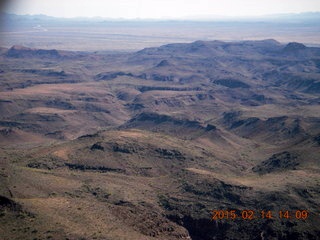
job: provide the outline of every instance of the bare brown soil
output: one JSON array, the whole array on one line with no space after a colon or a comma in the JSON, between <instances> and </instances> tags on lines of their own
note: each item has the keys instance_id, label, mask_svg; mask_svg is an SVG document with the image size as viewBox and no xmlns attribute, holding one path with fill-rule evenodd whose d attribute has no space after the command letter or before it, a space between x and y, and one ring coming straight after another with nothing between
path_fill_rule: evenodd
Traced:
<instances>
[{"instance_id":1,"label":"bare brown soil","mask_svg":"<svg viewBox=\"0 0 320 240\"><path fill-rule=\"evenodd\" d=\"M319 224L320 183L319 178L320 94L320 49L307 47L299 43L283 44L273 40L236 42L199 41L188 44L172 44L125 54L84 53L20 47L16 46L1 51L0 63L0 236L5 239L218 239L268 239L317 239L320 233ZM238 214L245 209L254 210L258 217L261 210L272 211L273 219L233 220L229 219L212 220L212 210L227 210L236 209ZM296 210L308 210L308 219L297 219L294 214ZM290 211L291 219L279 219L278 211Z\"/></svg>"}]
</instances>

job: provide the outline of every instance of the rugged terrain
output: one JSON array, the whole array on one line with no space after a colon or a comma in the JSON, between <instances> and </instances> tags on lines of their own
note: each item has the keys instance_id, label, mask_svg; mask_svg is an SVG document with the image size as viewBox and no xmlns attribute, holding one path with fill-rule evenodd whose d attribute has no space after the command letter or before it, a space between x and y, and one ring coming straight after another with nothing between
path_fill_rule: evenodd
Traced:
<instances>
[{"instance_id":1,"label":"rugged terrain","mask_svg":"<svg viewBox=\"0 0 320 240\"><path fill-rule=\"evenodd\" d=\"M0 49L0 179L0 235L5 239L252 239L316 239L320 234L320 173L319 164L320 150L320 48L308 47L300 43L282 44L274 40L236 42L198 41L188 44L171 44L130 53L109 54L36 49L19 46ZM212 210L233 210L240 216L242 210L254 210L256 219L228 219L212 220ZM298 219L293 215L297 211L308 210L308 219ZM273 212L272 220L259 218L261 210ZM279 218L278 212L289 210L291 219Z\"/></svg>"}]
</instances>

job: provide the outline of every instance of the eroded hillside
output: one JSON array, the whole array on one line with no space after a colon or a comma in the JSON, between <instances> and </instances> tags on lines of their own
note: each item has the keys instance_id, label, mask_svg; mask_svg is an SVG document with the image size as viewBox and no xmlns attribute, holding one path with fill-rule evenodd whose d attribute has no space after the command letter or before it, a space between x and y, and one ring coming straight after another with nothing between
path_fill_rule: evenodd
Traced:
<instances>
[{"instance_id":1,"label":"eroded hillside","mask_svg":"<svg viewBox=\"0 0 320 240\"><path fill-rule=\"evenodd\" d=\"M298 43L281 44L273 40L239 42L199 41L189 44L170 44L133 53L109 54L32 49L19 46L1 50L0 63L0 143L1 151L0 234L6 239L180 239L306 239L317 239L320 233L319 224L320 183L319 179L320 97L320 49L308 47ZM240 216L243 210L254 210L256 219L230 219L212 220L212 210L233 210ZM307 219L300 219L294 214L298 211L308 211ZM272 218L261 218L260 211L272 211ZM279 217L279 211L289 211L292 218Z\"/></svg>"}]
</instances>

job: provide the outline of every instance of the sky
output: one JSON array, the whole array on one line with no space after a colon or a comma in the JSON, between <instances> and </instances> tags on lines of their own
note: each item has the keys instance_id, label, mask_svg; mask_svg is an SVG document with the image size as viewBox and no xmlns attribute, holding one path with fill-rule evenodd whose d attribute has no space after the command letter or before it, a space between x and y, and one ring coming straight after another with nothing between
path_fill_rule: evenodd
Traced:
<instances>
[{"instance_id":1,"label":"sky","mask_svg":"<svg viewBox=\"0 0 320 240\"><path fill-rule=\"evenodd\" d=\"M320 12L320 0L9 0L2 7L4 11L11 13L22 14L44 14L49 16L73 18L74 17L97 17L135 19L180 19L210 17L208 16L219 17L223 16L232 17L248 17L277 14L290 13L313 12Z\"/></svg>"}]
</instances>

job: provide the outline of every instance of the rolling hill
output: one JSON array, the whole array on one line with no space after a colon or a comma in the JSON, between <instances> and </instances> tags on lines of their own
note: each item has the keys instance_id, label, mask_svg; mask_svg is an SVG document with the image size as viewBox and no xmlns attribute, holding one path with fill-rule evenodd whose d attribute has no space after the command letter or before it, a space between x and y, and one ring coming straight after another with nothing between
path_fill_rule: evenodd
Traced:
<instances>
[{"instance_id":1,"label":"rolling hill","mask_svg":"<svg viewBox=\"0 0 320 240\"><path fill-rule=\"evenodd\" d=\"M203 41L170 44L129 53L110 54L39 49L16 46L1 49L0 60L0 179L0 234L5 239L199 239L317 239L320 234L319 224L320 184L319 178L320 98L320 48L310 47L296 42L285 44L269 39L258 41L224 42L220 41ZM217 220L213 219L213 210L225 211ZM238 215L237 219L231 219L227 211L233 211ZM268 212L273 216L262 215L261 211ZM247 216L248 212L253 213L254 219ZM289 212L281 216L280 212Z\"/></svg>"}]
</instances>

